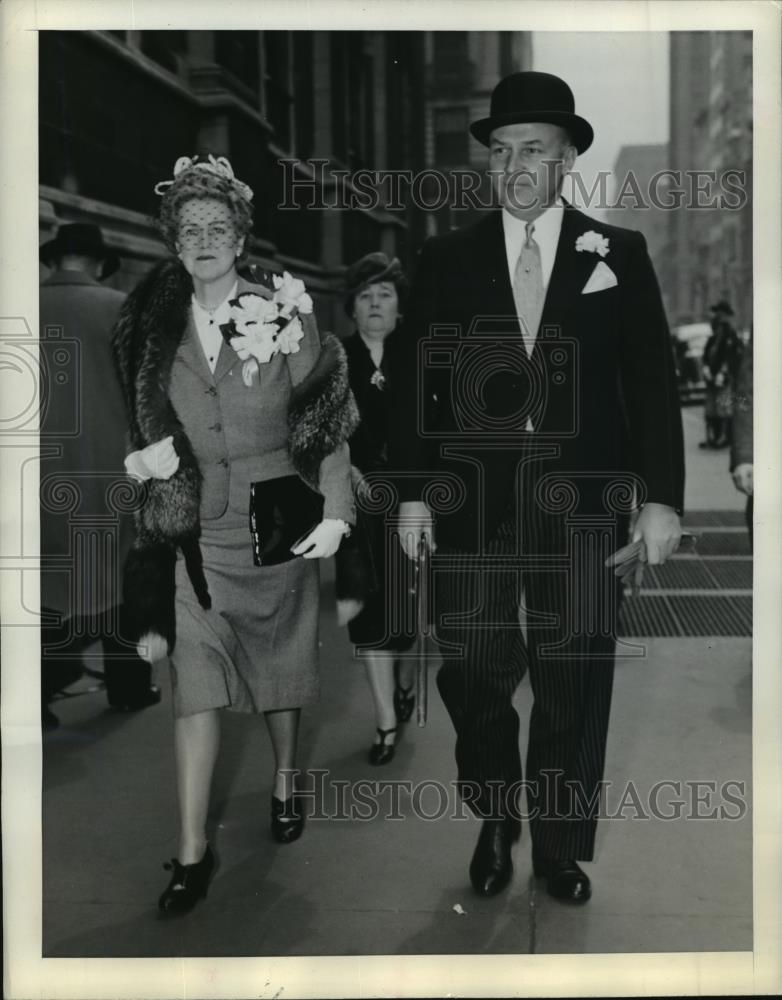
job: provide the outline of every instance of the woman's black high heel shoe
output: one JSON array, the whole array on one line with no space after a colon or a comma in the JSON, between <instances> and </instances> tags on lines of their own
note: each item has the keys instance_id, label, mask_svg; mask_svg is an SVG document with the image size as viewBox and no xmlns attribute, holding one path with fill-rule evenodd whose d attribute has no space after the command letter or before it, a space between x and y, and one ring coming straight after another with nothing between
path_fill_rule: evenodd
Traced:
<instances>
[{"instance_id":1,"label":"woman's black high heel shoe","mask_svg":"<svg viewBox=\"0 0 782 1000\"><path fill-rule=\"evenodd\" d=\"M170 883L159 899L158 908L164 915L171 916L182 915L190 911L199 900L206 897L209 883L215 869L215 857L208 843L201 862L184 866L175 858L164 864L164 868L173 872Z\"/></svg>"},{"instance_id":2,"label":"woman's black high heel shoe","mask_svg":"<svg viewBox=\"0 0 782 1000\"><path fill-rule=\"evenodd\" d=\"M411 717L415 703L415 696L412 692L414 687L412 683L407 687L402 686L399 681L399 665L397 661L394 672L395 686L393 697L393 701L396 717L398 723L405 723L409 721Z\"/></svg>"},{"instance_id":3,"label":"woman's black high heel shoe","mask_svg":"<svg viewBox=\"0 0 782 1000\"><path fill-rule=\"evenodd\" d=\"M386 744L385 740L386 736L393 734L397 732L397 727L390 728L385 730L378 727L377 732L381 738L380 743L375 743L371 746L368 757L369 763L376 766L383 765L390 762L393 758L395 753L395 744Z\"/></svg>"},{"instance_id":4,"label":"woman's black high heel shoe","mask_svg":"<svg viewBox=\"0 0 782 1000\"><path fill-rule=\"evenodd\" d=\"M297 796L295 792L284 802L272 795L271 800L271 831L274 838L278 843L287 844L296 840L301 836L304 826L304 816L299 807L297 810Z\"/></svg>"},{"instance_id":5,"label":"woman's black high heel shoe","mask_svg":"<svg viewBox=\"0 0 782 1000\"><path fill-rule=\"evenodd\" d=\"M406 688L397 683L395 687L393 699L397 721L400 723L405 723L409 721L412 715L415 702L415 695L411 693L414 686L413 684Z\"/></svg>"}]
</instances>

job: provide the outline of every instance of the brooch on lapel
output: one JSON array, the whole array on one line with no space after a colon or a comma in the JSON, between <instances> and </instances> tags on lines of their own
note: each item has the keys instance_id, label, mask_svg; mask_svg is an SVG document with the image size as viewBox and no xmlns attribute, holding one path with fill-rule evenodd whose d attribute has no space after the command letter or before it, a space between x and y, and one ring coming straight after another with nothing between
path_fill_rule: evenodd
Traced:
<instances>
[{"instance_id":1,"label":"brooch on lapel","mask_svg":"<svg viewBox=\"0 0 782 1000\"><path fill-rule=\"evenodd\" d=\"M370 384L380 390L384 390L386 383L385 377L380 369L376 369L370 380Z\"/></svg>"},{"instance_id":2,"label":"brooch on lapel","mask_svg":"<svg viewBox=\"0 0 782 1000\"><path fill-rule=\"evenodd\" d=\"M576 251L597 252L601 257L605 257L609 251L609 239L593 231L588 231L577 238L575 245Z\"/></svg>"}]
</instances>

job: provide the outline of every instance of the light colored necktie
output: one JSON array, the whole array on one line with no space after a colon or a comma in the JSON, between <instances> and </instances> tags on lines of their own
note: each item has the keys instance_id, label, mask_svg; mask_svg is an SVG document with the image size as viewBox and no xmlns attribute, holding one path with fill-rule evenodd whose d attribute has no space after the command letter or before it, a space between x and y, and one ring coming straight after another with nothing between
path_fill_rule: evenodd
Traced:
<instances>
[{"instance_id":1,"label":"light colored necktie","mask_svg":"<svg viewBox=\"0 0 782 1000\"><path fill-rule=\"evenodd\" d=\"M528 356L531 356L543 311L544 293L540 249L534 238L534 223L527 223L525 240L516 265L513 284L513 291L517 314L520 320L523 339Z\"/></svg>"}]
</instances>

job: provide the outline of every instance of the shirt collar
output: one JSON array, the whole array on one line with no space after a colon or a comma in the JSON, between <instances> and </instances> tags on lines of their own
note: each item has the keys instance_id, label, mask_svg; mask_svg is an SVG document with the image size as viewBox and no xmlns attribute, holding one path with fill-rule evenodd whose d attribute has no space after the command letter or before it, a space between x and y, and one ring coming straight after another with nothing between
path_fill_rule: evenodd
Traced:
<instances>
[{"instance_id":1,"label":"shirt collar","mask_svg":"<svg viewBox=\"0 0 782 1000\"><path fill-rule=\"evenodd\" d=\"M550 206L533 221L536 240L545 239L549 236L558 235L561 227L562 215L564 211L564 204L561 197L557 197L554 204ZM503 206L502 212L503 224L506 233L515 233L522 240L526 238L526 231L527 223L513 215Z\"/></svg>"}]
</instances>

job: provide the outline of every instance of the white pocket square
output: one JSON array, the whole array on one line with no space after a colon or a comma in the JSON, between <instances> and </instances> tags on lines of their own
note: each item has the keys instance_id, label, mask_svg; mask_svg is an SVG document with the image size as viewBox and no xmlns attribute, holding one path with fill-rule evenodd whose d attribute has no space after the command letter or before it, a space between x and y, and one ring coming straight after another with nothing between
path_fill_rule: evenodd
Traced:
<instances>
[{"instance_id":1,"label":"white pocket square","mask_svg":"<svg viewBox=\"0 0 782 1000\"><path fill-rule=\"evenodd\" d=\"M614 287L618 285L618 281L615 274L605 262L599 261L596 265L583 289L581 294L588 294Z\"/></svg>"}]
</instances>

